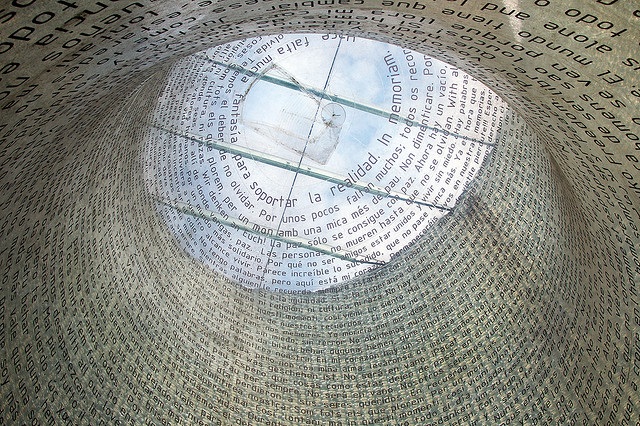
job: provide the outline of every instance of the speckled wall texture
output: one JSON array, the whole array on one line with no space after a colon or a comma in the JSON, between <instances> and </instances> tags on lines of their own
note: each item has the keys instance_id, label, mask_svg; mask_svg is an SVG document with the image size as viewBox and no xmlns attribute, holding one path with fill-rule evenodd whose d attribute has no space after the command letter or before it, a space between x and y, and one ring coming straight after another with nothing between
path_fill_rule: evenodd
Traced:
<instances>
[{"instance_id":1,"label":"speckled wall texture","mask_svg":"<svg viewBox=\"0 0 640 426\"><path fill-rule=\"evenodd\" d=\"M244 425L309 424L638 424L640 417L640 309L638 305L640 222L640 41L638 4L631 0L420 1L344 0L283 2L263 0L201 1L53 1L15 0L0 7L0 417L0 424L221 424ZM439 221L385 265L321 293L289 294L245 289L187 255L158 213L157 203L145 184L145 149L150 117L175 63L207 48L248 37L301 32L346 34L386 41L430 55L462 69L498 93L509 106L499 144L454 212Z\"/></svg>"}]
</instances>

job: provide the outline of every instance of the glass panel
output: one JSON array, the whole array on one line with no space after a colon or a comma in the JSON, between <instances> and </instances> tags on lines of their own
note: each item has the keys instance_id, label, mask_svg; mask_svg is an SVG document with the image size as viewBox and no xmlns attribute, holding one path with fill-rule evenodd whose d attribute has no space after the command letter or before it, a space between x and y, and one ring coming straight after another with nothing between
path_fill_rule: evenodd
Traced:
<instances>
[{"instance_id":1,"label":"glass panel","mask_svg":"<svg viewBox=\"0 0 640 426\"><path fill-rule=\"evenodd\" d=\"M173 71L177 81L190 74L190 84L178 88L170 83L159 101L151 129L145 163L149 186L165 219L188 253L246 287L290 292L320 290L385 264L394 254L420 235L434 221L451 211L480 168L497 139L506 105L492 91L456 68L412 51L376 41L339 36L306 34L255 38L212 48L183 61Z\"/></svg>"}]
</instances>

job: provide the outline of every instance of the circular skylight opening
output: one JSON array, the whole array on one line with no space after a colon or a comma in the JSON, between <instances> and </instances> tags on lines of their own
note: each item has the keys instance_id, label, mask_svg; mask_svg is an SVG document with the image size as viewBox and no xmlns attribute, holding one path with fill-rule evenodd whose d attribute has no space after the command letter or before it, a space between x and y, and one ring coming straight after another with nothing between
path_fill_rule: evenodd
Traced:
<instances>
[{"instance_id":1,"label":"circular skylight opening","mask_svg":"<svg viewBox=\"0 0 640 426\"><path fill-rule=\"evenodd\" d=\"M498 96L470 76L445 63L401 47L354 37L304 34L254 38L219 46L189 57L174 68L151 121L145 159L146 181L168 226L189 254L245 287L290 292L317 291L355 277L384 264L437 220L454 209L458 198L470 184L495 143L506 105Z\"/></svg>"}]
</instances>

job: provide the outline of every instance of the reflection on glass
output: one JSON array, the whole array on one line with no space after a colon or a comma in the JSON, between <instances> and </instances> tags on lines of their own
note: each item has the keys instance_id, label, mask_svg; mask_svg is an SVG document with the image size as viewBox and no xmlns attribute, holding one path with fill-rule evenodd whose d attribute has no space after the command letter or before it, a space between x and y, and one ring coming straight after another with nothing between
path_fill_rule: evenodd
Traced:
<instances>
[{"instance_id":1,"label":"reflection on glass","mask_svg":"<svg viewBox=\"0 0 640 426\"><path fill-rule=\"evenodd\" d=\"M506 106L493 92L456 68L400 47L363 39L328 35L282 35L252 39L213 48L186 60L173 71L174 79L192 79L183 85L170 84L159 101L150 131L145 162L148 185L165 219L187 252L243 286L279 291L316 291L355 277L390 260L391 256L419 236L425 228L454 208L456 201L477 173L497 139Z\"/></svg>"}]
</instances>

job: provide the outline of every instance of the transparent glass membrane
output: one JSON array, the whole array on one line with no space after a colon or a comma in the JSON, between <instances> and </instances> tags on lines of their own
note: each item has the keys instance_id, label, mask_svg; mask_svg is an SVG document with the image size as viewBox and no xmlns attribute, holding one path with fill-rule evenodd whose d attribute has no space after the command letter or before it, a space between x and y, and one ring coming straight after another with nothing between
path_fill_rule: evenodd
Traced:
<instances>
[{"instance_id":1,"label":"transparent glass membrane","mask_svg":"<svg viewBox=\"0 0 640 426\"><path fill-rule=\"evenodd\" d=\"M144 161L147 183L165 220L188 253L245 287L291 292L321 290L385 264L439 218L450 212L483 163L498 137L506 105L497 95L462 71L434 59L400 47L364 39L331 35L283 35L249 39L212 48L186 59L175 67L149 126L149 137Z\"/></svg>"}]
</instances>

